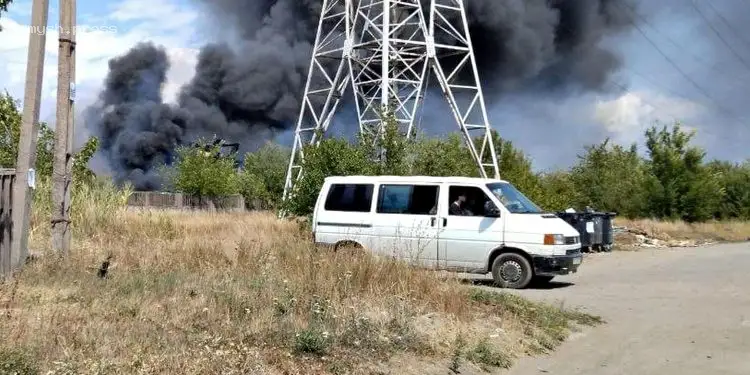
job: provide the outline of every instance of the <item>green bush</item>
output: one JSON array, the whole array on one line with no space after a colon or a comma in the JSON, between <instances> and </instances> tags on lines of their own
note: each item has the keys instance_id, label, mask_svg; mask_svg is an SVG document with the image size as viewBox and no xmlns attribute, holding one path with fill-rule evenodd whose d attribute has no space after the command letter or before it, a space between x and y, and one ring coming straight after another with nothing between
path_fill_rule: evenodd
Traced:
<instances>
[{"instance_id":1,"label":"green bush","mask_svg":"<svg viewBox=\"0 0 750 375\"><path fill-rule=\"evenodd\" d=\"M268 143L255 152L246 154L244 161L244 172L241 178L241 184L240 191L248 204L254 202L263 208L272 207L278 207L281 201L291 149Z\"/></svg>"},{"instance_id":2,"label":"green bush","mask_svg":"<svg viewBox=\"0 0 750 375\"><path fill-rule=\"evenodd\" d=\"M234 159L218 155L220 151L218 146L212 146L206 147L205 141L201 140L196 143L201 147L192 147L186 146L178 148L176 161L171 168L166 168L161 171L174 186L174 189L185 194L200 197L224 197L239 194L241 190L240 183L241 179L234 164Z\"/></svg>"},{"instance_id":3,"label":"green bush","mask_svg":"<svg viewBox=\"0 0 750 375\"><path fill-rule=\"evenodd\" d=\"M18 104L7 92L0 97L0 168L15 168L20 138L20 131L22 123L22 117ZM55 133L45 122L39 123L35 169L37 178L42 180L51 178L53 169ZM88 164L98 147L98 139L91 136L75 155L73 165L73 180L79 180L92 181L95 177L92 171L88 168Z\"/></svg>"},{"instance_id":4,"label":"green bush","mask_svg":"<svg viewBox=\"0 0 750 375\"><path fill-rule=\"evenodd\" d=\"M492 131L502 178L511 182L547 211L558 211L570 208L581 210L588 206L597 210L613 212L628 218L642 217L685 220L691 222L715 219L750 219L750 161L740 164L717 161L705 162L705 152L690 143L695 133L685 132L678 122L672 126L652 127L645 132L646 143L645 158L634 145L627 146L614 144L608 139L599 144L586 146L575 164L568 170L535 172L529 158L510 141L502 139ZM305 148L304 177L297 183L293 198L284 203L288 213L303 216L310 214L325 177L335 175L382 175L479 176L479 170L461 136L454 134L442 139L424 137L419 134L409 140L397 133L393 117L384 117L386 131L383 137L365 136L353 144L343 139L330 138L322 140L319 146ZM247 183L246 188L258 196L281 197L286 166L280 156L266 157L268 150L251 154L253 167L246 170L262 183ZM263 171L258 165L265 165L273 169Z\"/></svg>"}]
</instances>

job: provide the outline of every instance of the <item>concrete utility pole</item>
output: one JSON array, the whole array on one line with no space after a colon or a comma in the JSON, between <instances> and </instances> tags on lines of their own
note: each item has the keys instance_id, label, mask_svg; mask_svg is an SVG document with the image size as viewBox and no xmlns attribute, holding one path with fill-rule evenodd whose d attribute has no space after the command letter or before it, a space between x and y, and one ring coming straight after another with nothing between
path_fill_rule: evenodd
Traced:
<instances>
[{"instance_id":1,"label":"concrete utility pole","mask_svg":"<svg viewBox=\"0 0 750 375\"><path fill-rule=\"evenodd\" d=\"M70 192L72 179L74 116L73 104L75 93L74 85L75 75L75 69L76 19L75 15L76 9L75 0L60 0L60 15L57 94L56 123L56 132L54 153L52 201L53 205L52 220L52 244L53 250L62 255L68 255L70 248Z\"/></svg>"},{"instance_id":2,"label":"concrete utility pole","mask_svg":"<svg viewBox=\"0 0 750 375\"><path fill-rule=\"evenodd\" d=\"M49 1L45 0L34 0L32 7L32 16L29 41L24 99L22 119L22 127L19 142L18 157L16 165L16 181L13 191L12 219L14 223L13 234L13 243L11 251L11 266L18 266L25 261L28 254L28 231L32 197L32 192L28 182L30 169L35 166L37 156L36 152L38 137L38 124L43 74Z\"/></svg>"}]
</instances>

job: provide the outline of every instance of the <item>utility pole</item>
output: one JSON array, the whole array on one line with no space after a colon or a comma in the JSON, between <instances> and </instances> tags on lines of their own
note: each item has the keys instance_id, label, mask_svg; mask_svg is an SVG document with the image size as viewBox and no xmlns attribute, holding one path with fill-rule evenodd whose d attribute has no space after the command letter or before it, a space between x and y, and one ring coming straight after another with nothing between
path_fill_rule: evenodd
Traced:
<instances>
[{"instance_id":1,"label":"utility pole","mask_svg":"<svg viewBox=\"0 0 750 375\"><path fill-rule=\"evenodd\" d=\"M54 153L52 201L53 205L52 220L52 248L58 255L67 255L70 250L70 194L72 179L74 118L73 104L74 98L76 26L75 17L76 7L75 0L60 0L60 15L57 94L56 123L56 132Z\"/></svg>"},{"instance_id":2,"label":"utility pole","mask_svg":"<svg viewBox=\"0 0 750 375\"><path fill-rule=\"evenodd\" d=\"M49 0L33 0L32 15L28 51L25 88L22 119L22 126L18 148L18 157L16 165L16 180L13 191L12 219L14 224L13 231L13 243L11 251L11 265L16 267L26 260L28 253L28 229L32 198L31 181L35 176L30 174L30 169L35 166L37 156L36 152L38 137L38 123L43 75Z\"/></svg>"}]
</instances>

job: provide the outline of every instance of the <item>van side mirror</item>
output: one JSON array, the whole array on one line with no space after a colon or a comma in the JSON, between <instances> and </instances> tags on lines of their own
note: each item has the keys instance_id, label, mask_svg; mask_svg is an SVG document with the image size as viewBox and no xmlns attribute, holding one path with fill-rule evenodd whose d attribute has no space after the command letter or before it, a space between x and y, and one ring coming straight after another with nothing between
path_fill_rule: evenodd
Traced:
<instances>
[{"instance_id":1,"label":"van side mirror","mask_svg":"<svg viewBox=\"0 0 750 375\"><path fill-rule=\"evenodd\" d=\"M496 206L492 205L486 209L485 216L494 218L498 218L501 216L501 212Z\"/></svg>"}]
</instances>

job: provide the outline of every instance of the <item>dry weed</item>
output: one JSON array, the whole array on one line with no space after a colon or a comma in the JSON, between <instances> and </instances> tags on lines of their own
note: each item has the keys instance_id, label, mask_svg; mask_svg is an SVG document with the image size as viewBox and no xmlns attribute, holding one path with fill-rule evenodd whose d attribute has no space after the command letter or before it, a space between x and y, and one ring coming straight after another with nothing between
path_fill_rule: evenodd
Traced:
<instances>
[{"instance_id":1,"label":"dry weed","mask_svg":"<svg viewBox=\"0 0 750 375\"><path fill-rule=\"evenodd\" d=\"M29 368L52 373L174 373L187 374L366 373L402 354L448 362L456 336L468 333L468 359L486 367L507 367L511 357L543 346L546 350L557 344L579 318L555 308L480 295L458 281L441 279L437 273L410 268L404 264L351 251L336 252L314 247L296 222L281 222L268 212L247 214L131 211L119 209L99 212L82 201L71 256L61 260L45 250L49 239L38 211L32 246L44 255L24 269L15 283L0 286L0 300L6 299L0 329L4 334L0 355L30 374ZM97 275L104 259L112 258L104 279Z\"/></svg>"},{"instance_id":2,"label":"dry weed","mask_svg":"<svg viewBox=\"0 0 750 375\"><path fill-rule=\"evenodd\" d=\"M746 221L715 221L700 223L688 223L681 221L667 221L647 219L635 220L630 220L622 218L616 218L613 225L626 227L631 230L637 231L649 237L664 241L675 240L685 240L725 242L750 241L750 222Z\"/></svg>"}]
</instances>

